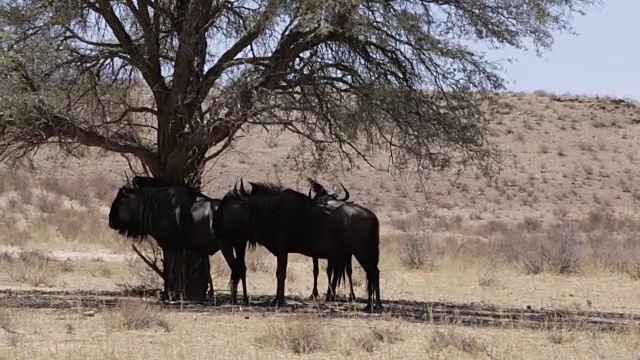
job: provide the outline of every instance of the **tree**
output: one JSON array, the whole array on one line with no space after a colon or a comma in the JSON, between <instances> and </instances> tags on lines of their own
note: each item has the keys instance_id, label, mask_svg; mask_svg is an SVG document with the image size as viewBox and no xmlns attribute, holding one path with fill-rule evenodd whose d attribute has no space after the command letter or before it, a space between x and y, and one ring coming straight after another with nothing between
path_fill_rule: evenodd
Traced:
<instances>
[{"instance_id":1,"label":"tree","mask_svg":"<svg viewBox=\"0 0 640 360\"><path fill-rule=\"evenodd\" d=\"M600 0L521 0L517 2L501 0L215 0L0 0L0 75L4 82L0 94L0 159L9 160L29 155L43 145L56 144L72 154L82 147L94 147L135 157L155 176L166 176L200 185L204 163L222 154L233 142L242 127L255 124L299 134L309 166L318 169L337 158L341 164L350 164L358 158L366 161L381 148L391 152L391 165L399 170L426 171L475 166L492 173L498 153L487 137L490 104L496 104L496 92L505 88L499 67L468 46L472 43L523 48L530 39L537 52L551 48L554 33L571 30L569 19ZM186 271L194 267L201 275L208 259L202 254L178 255L165 252L165 269L173 279L188 279L181 282L167 281L166 287L189 299L202 298L204 279ZM151 95L148 102L139 95L145 91Z\"/></svg>"}]
</instances>

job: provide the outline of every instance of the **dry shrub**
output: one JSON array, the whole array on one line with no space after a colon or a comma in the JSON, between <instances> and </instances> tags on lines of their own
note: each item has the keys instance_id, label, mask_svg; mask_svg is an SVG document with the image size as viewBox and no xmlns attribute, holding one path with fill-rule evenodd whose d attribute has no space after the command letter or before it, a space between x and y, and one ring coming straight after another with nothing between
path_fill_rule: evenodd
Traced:
<instances>
[{"instance_id":1,"label":"dry shrub","mask_svg":"<svg viewBox=\"0 0 640 360\"><path fill-rule=\"evenodd\" d=\"M255 339L258 345L269 346L280 349L290 351L296 354L307 354L322 351L326 349L328 344L327 335L325 331L325 326L320 319L309 317L288 318L283 325L272 325L268 326L264 334Z\"/></svg>"},{"instance_id":2,"label":"dry shrub","mask_svg":"<svg viewBox=\"0 0 640 360\"><path fill-rule=\"evenodd\" d=\"M451 231L460 229L462 225L462 216L457 215L452 217L439 217L434 219L432 227L433 231Z\"/></svg>"},{"instance_id":3,"label":"dry shrub","mask_svg":"<svg viewBox=\"0 0 640 360\"><path fill-rule=\"evenodd\" d=\"M375 351L381 343L393 344L402 341L402 337L399 330L398 331L397 327L391 328L373 327L368 329L363 335L355 339L356 344L366 352L371 353Z\"/></svg>"},{"instance_id":4,"label":"dry shrub","mask_svg":"<svg viewBox=\"0 0 640 360\"><path fill-rule=\"evenodd\" d=\"M390 224L396 229L400 230L404 232L408 232L415 228L416 226L417 221L415 217L416 216L405 216L403 217L392 217L390 221Z\"/></svg>"},{"instance_id":5,"label":"dry shrub","mask_svg":"<svg viewBox=\"0 0 640 360\"><path fill-rule=\"evenodd\" d=\"M158 327L167 332L171 331L171 325L159 312L150 305L140 300L122 300L118 305L106 318L111 328L115 330L146 330Z\"/></svg>"},{"instance_id":6,"label":"dry shrub","mask_svg":"<svg viewBox=\"0 0 640 360\"><path fill-rule=\"evenodd\" d=\"M42 285L51 285L52 279L61 273L74 270L69 263L63 262L50 258L45 254L39 251L33 250L20 252L18 259L5 255L0 258L0 263L4 266L5 270L14 281L30 285L36 287Z\"/></svg>"},{"instance_id":7,"label":"dry shrub","mask_svg":"<svg viewBox=\"0 0 640 360\"><path fill-rule=\"evenodd\" d=\"M71 200L74 200L81 204L85 206L89 204L94 195L92 191L92 186L87 186L88 179L80 178L66 178L60 182L58 193L65 196Z\"/></svg>"},{"instance_id":8,"label":"dry shrub","mask_svg":"<svg viewBox=\"0 0 640 360\"><path fill-rule=\"evenodd\" d=\"M509 226L506 222L494 220L491 220L479 225L477 232L483 236L488 236L496 234L503 234L509 232Z\"/></svg>"},{"instance_id":9,"label":"dry shrub","mask_svg":"<svg viewBox=\"0 0 640 360\"><path fill-rule=\"evenodd\" d=\"M491 287L497 284L497 274L496 270L494 266L490 266L482 271L479 276L478 280L478 284L482 287Z\"/></svg>"},{"instance_id":10,"label":"dry shrub","mask_svg":"<svg viewBox=\"0 0 640 360\"><path fill-rule=\"evenodd\" d=\"M523 220L519 225L518 223L518 228L521 229L525 230L527 232L532 233L537 232L541 230L543 224L541 219L527 216Z\"/></svg>"},{"instance_id":11,"label":"dry shrub","mask_svg":"<svg viewBox=\"0 0 640 360\"><path fill-rule=\"evenodd\" d=\"M592 260L594 264L615 273L621 273L629 275L633 279L640 279L640 235L635 231L630 230L617 232L612 232L604 230L600 230L587 234L587 241L592 251Z\"/></svg>"},{"instance_id":12,"label":"dry shrub","mask_svg":"<svg viewBox=\"0 0 640 360\"><path fill-rule=\"evenodd\" d=\"M102 204L106 204L110 205L114 198L118 188L119 184L116 180L98 175L94 175L91 179L92 188L94 193L95 198L99 200Z\"/></svg>"},{"instance_id":13,"label":"dry shrub","mask_svg":"<svg viewBox=\"0 0 640 360\"><path fill-rule=\"evenodd\" d=\"M162 280L154 270L153 270L137 256L129 259L127 264L134 284L128 283L121 285L126 289L124 290L135 288L146 290L157 289L161 289L163 286ZM162 257L160 248L149 240L145 240L145 241L137 245L138 250L151 261L159 265L162 264Z\"/></svg>"},{"instance_id":14,"label":"dry shrub","mask_svg":"<svg viewBox=\"0 0 640 360\"><path fill-rule=\"evenodd\" d=\"M89 213L76 211L72 209L65 209L59 211L47 218L47 222L54 225L61 237L68 241L74 242L89 234L89 228L94 227L95 222L99 220L93 215Z\"/></svg>"},{"instance_id":15,"label":"dry shrub","mask_svg":"<svg viewBox=\"0 0 640 360\"><path fill-rule=\"evenodd\" d=\"M432 251L432 244L426 236L419 236L415 234L407 234L401 241L399 251L400 260L403 265L404 266L409 269L417 269L430 268L433 264L429 256Z\"/></svg>"},{"instance_id":16,"label":"dry shrub","mask_svg":"<svg viewBox=\"0 0 640 360\"><path fill-rule=\"evenodd\" d=\"M567 343L571 342L575 340L575 336L572 332L558 331L554 331L549 334L548 338L551 343L554 344L558 345Z\"/></svg>"},{"instance_id":17,"label":"dry shrub","mask_svg":"<svg viewBox=\"0 0 640 360\"><path fill-rule=\"evenodd\" d=\"M59 199L54 196L51 196L45 193L42 193L38 195L34 194L33 193L29 203L42 212L46 214L52 214L60 209L60 203Z\"/></svg>"},{"instance_id":18,"label":"dry shrub","mask_svg":"<svg viewBox=\"0 0 640 360\"><path fill-rule=\"evenodd\" d=\"M4 221L0 221L0 243L5 244L12 246L16 246L21 247L26 245L30 243L33 238L31 232L27 231L22 231L15 226L14 224L6 220Z\"/></svg>"},{"instance_id":19,"label":"dry shrub","mask_svg":"<svg viewBox=\"0 0 640 360\"><path fill-rule=\"evenodd\" d=\"M445 331L439 330L435 330L431 338L431 348L438 350L443 350L449 348L454 348L465 353L473 355L477 355L481 353L487 353L488 347L482 342L473 336L469 335L460 334L452 328Z\"/></svg>"},{"instance_id":20,"label":"dry shrub","mask_svg":"<svg viewBox=\"0 0 640 360\"><path fill-rule=\"evenodd\" d=\"M78 211L71 209L61 209L43 219L43 225L50 225L54 227L60 238L67 242L94 245L100 245L112 248L129 248L129 243L125 241L114 231L108 228L106 217L93 208L85 211Z\"/></svg>"},{"instance_id":21,"label":"dry shrub","mask_svg":"<svg viewBox=\"0 0 640 360\"><path fill-rule=\"evenodd\" d=\"M0 184L0 192L6 192L15 191L20 194L26 194L30 192L31 186L31 176L29 171L23 168L18 168L13 171L9 170L2 174Z\"/></svg>"},{"instance_id":22,"label":"dry shrub","mask_svg":"<svg viewBox=\"0 0 640 360\"><path fill-rule=\"evenodd\" d=\"M577 247L576 233L571 229L564 229L550 229L544 238L538 237L533 237L533 239L538 239L534 249L524 254L523 259L523 263L525 270L528 274L539 274L546 271L562 275L568 275L580 272L580 259Z\"/></svg>"},{"instance_id":23,"label":"dry shrub","mask_svg":"<svg viewBox=\"0 0 640 360\"><path fill-rule=\"evenodd\" d=\"M247 252L245 258L246 262L247 270L251 272L256 272L271 273L272 271L270 266L265 260L265 256L270 255L262 248L256 247L256 248Z\"/></svg>"},{"instance_id":24,"label":"dry shrub","mask_svg":"<svg viewBox=\"0 0 640 360\"><path fill-rule=\"evenodd\" d=\"M629 219L618 219L612 211L605 207L601 207L592 210L588 213L587 217L580 222L581 230L587 233L602 229L609 231L614 231L622 227L628 226Z\"/></svg>"}]
</instances>

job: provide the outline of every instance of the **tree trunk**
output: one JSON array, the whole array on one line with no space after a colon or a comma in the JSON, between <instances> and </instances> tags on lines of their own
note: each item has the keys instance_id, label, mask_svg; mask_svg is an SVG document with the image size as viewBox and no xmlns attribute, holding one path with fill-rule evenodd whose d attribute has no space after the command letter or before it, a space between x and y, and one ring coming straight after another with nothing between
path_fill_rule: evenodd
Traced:
<instances>
[{"instance_id":1,"label":"tree trunk","mask_svg":"<svg viewBox=\"0 0 640 360\"><path fill-rule=\"evenodd\" d=\"M209 255L203 252L189 251L176 252L163 248L163 269L165 281L163 294L166 300L174 301L178 300L202 302L206 300L210 277L210 270ZM169 176L187 184L199 188L201 185L201 178L204 165L203 161L208 147L194 147L177 171L170 168L162 175Z\"/></svg>"},{"instance_id":2,"label":"tree trunk","mask_svg":"<svg viewBox=\"0 0 640 360\"><path fill-rule=\"evenodd\" d=\"M174 252L169 250L163 249L163 266L165 278L164 293L167 299L171 301L181 300L196 301L200 302L205 301L210 277L209 268L209 255L190 251Z\"/></svg>"}]
</instances>

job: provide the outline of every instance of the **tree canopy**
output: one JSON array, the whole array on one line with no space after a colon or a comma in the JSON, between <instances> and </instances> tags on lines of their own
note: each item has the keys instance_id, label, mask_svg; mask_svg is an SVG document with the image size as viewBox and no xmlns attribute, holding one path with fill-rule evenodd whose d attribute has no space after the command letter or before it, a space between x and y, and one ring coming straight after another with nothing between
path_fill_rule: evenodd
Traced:
<instances>
[{"instance_id":1,"label":"tree canopy","mask_svg":"<svg viewBox=\"0 0 640 360\"><path fill-rule=\"evenodd\" d=\"M573 14L580 14L600 0L361 0L0 0L0 78L0 159L14 159L31 153L44 144L59 144L72 153L79 146L88 146L137 157L156 175L188 176L229 147L244 124L255 124L293 132L313 146L304 146L318 165L329 159L368 159L375 150L386 149L392 152L393 167L423 170L472 164L486 169L496 157L495 149L487 139L487 102L505 85L499 67L469 45L474 44L525 49L529 43L537 52L551 48L555 33L572 30L570 22Z\"/></svg>"}]
</instances>

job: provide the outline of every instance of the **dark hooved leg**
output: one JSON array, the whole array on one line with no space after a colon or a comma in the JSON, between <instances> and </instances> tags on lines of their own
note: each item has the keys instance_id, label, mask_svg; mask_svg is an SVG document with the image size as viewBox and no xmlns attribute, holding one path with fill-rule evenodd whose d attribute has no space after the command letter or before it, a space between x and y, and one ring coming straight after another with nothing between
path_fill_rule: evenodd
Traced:
<instances>
[{"instance_id":1,"label":"dark hooved leg","mask_svg":"<svg viewBox=\"0 0 640 360\"><path fill-rule=\"evenodd\" d=\"M234 247L236 254L236 262L238 271L238 275L242 283L243 299L243 303L248 306L249 302L246 284L246 272L247 268L246 267L245 258L246 244L243 243L243 245ZM237 288L237 281L236 283L236 290Z\"/></svg>"},{"instance_id":2,"label":"dark hooved leg","mask_svg":"<svg viewBox=\"0 0 640 360\"><path fill-rule=\"evenodd\" d=\"M349 256L349 259L346 265L346 273L348 278L350 289L349 301L355 301L356 297L353 289L352 276L352 256Z\"/></svg>"},{"instance_id":3,"label":"dark hooved leg","mask_svg":"<svg viewBox=\"0 0 640 360\"><path fill-rule=\"evenodd\" d=\"M208 281L209 290L207 292L207 301L212 302L213 302L214 296L213 282L212 277L210 273L210 266L209 269L207 271L209 272Z\"/></svg>"},{"instance_id":4,"label":"dark hooved leg","mask_svg":"<svg viewBox=\"0 0 640 360\"><path fill-rule=\"evenodd\" d=\"M332 288L332 276L336 276L333 273L333 262L329 259L327 259L327 268L326 270L328 286L325 298L325 301L335 301L335 284Z\"/></svg>"},{"instance_id":5,"label":"dark hooved leg","mask_svg":"<svg viewBox=\"0 0 640 360\"><path fill-rule=\"evenodd\" d=\"M377 265L372 263L368 259L365 254L354 254L357 260L365 271L367 280L367 305L363 310L367 312L374 312L382 309L381 303L374 305L374 295L375 289L379 288L378 282L379 276L379 271Z\"/></svg>"},{"instance_id":6,"label":"dark hooved leg","mask_svg":"<svg viewBox=\"0 0 640 360\"><path fill-rule=\"evenodd\" d=\"M318 294L317 283L319 272L319 267L318 258L313 257L315 258L311 259L313 260L313 279L314 277L313 284L313 288L311 296L309 298L314 300L318 298Z\"/></svg>"},{"instance_id":7,"label":"dark hooved leg","mask_svg":"<svg viewBox=\"0 0 640 360\"><path fill-rule=\"evenodd\" d=\"M381 303L380 293L379 278L380 273L378 268L376 265L375 267L372 271L373 273L372 296L371 302L373 307L373 312L378 312L383 310L383 307ZM373 295L375 292L375 304L373 304Z\"/></svg>"},{"instance_id":8,"label":"dark hooved leg","mask_svg":"<svg viewBox=\"0 0 640 360\"><path fill-rule=\"evenodd\" d=\"M208 277L208 289L206 295L205 302L212 302L213 300L214 294L213 283L211 273L210 263L208 260L205 265L206 265L206 270Z\"/></svg>"},{"instance_id":9,"label":"dark hooved leg","mask_svg":"<svg viewBox=\"0 0 640 360\"><path fill-rule=\"evenodd\" d=\"M277 256L277 268L276 272L277 282L277 289L276 296L272 302L272 305L284 307L286 304L284 293L286 274L288 258L288 253L284 253Z\"/></svg>"},{"instance_id":10,"label":"dark hooved leg","mask_svg":"<svg viewBox=\"0 0 640 360\"><path fill-rule=\"evenodd\" d=\"M227 263L231 270L230 286L231 288L231 303L234 304L237 302L237 289L238 283L240 276L238 269L238 263L237 259L233 255L233 248L226 248L222 249L222 253Z\"/></svg>"}]
</instances>

